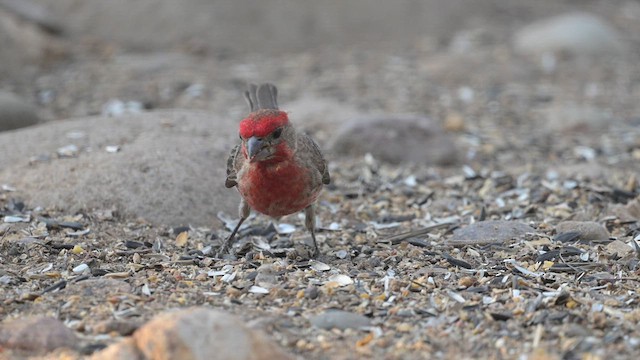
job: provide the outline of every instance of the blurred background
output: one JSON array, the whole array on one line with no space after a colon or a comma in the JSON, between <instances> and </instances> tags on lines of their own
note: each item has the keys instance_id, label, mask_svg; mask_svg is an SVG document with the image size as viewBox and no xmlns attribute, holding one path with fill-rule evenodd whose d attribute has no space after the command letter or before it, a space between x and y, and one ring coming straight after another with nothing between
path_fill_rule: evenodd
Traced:
<instances>
[{"instance_id":1,"label":"blurred background","mask_svg":"<svg viewBox=\"0 0 640 360\"><path fill-rule=\"evenodd\" d=\"M235 97L247 81L275 81L282 89L281 94L288 100L311 92L365 109L426 113L443 112L456 104L440 101L448 96L455 102L461 86L463 94L493 92L493 96L504 95L506 82L514 86L508 90L514 101L526 102L529 96L563 95L566 87L586 86L577 95L590 95L593 102L608 94L619 104L638 97L636 61L623 61L637 58L640 41L640 3L628 0L448 0L366 0L301 2L293 0L234 1L182 0L0 0L0 89L4 92L1 109L9 102L7 93L33 108L40 122L110 112L109 103L115 109L196 108L218 111L245 105ZM521 95L519 86L531 86L542 77L552 87ZM606 80L614 89L600 83ZM553 18L569 14L569 18Z\"/></svg>"}]
</instances>

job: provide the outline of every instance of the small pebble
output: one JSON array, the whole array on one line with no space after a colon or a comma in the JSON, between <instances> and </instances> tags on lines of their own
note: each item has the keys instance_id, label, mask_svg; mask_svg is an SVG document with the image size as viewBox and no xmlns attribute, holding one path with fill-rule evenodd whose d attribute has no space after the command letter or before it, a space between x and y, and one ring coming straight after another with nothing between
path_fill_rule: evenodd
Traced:
<instances>
[{"instance_id":1,"label":"small pebble","mask_svg":"<svg viewBox=\"0 0 640 360\"><path fill-rule=\"evenodd\" d=\"M634 251L632 247L629 245L619 240L615 240L606 245L606 250L609 254L614 255L612 254L617 254L618 257L623 257L629 254Z\"/></svg>"},{"instance_id":2,"label":"small pebble","mask_svg":"<svg viewBox=\"0 0 640 360\"><path fill-rule=\"evenodd\" d=\"M327 271L331 269L332 268L328 265L322 262L314 260L311 260L310 263L311 268L317 271Z\"/></svg>"},{"instance_id":3,"label":"small pebble","mask_svg":"<svg viewBox=\"0 0 640 360\"><path fill-rule=\"evenodd\" d=\"M609 239L609 233L605 227L599 223L591 221L567 221L559 223L556 227L556 233L576 232L580 234L579 239L583 241L600 240L605 240Z\"/></svg>"},{"instance_id":4,"label":"small pebble","mask_svg":"<svg viewBox=\"0 0 640 360\"><path fill-rule=\"evenodd\" d=\"M43 353L49 352L59 348L66 347L72 349L76 348L79 344L79 340L74 332L57 319L48 317L22 317L0 324L0 340L3 348Z\"/></svg>"},{"instance_id":5,"label":"small pebble","mask_svg":"<svg viewBox=\"0 0 640 360\"><path fill-rule=\"evenodd\" d=\"M79 151L79 149L76 145L72 144L62 147L57 150L57 154L61 157L73 157L77 155Z\"/></svg>"},{"instance_id":6,"label":"small pebble","mask_svg":"<svg viewBox=\"0 0 640 360\"><path fill-rule=\"evenodd\" d=\"M342 274L337 274L330 276L328 280L328 283L335 283L339 286L343 286L350 285L354 282L352 278L346 275Z\"/></svg>"},{"instance_id":7,"label":"small pebble","mask_svg":"<svg viewBox=\"0 0 640 360\"><path fill-rule=\"evenodd\" d=\"M74 267L72 271L77 274L81 274L88 270L89 270L89 266L85 263L83 263L79 265L75 267Z\"/></svg>"},{"instance_id":8,"label":"small pebble","mask_svg":"<svg viewBox=\"0 0 640 360\"><path fill-rule=\"evenodd\" d=\"M267 294L269 293L269 289L263 288L265 287L255 286L251 286L249 290L250 293L263 294Z\"/></svg>"},{"instance_id":9,"label":"small pebble","mask_svg":"<svg viewBox=\"0 0 640 360\"><path fill-rule=\"evenodd\" d=\"M330 329L334 328L341 329L357 328L369 326L371 322L370 319L362 315L346 311L332 309L326 311L311 318L310 321L313 326L324 329Z\"/></svg>"},{"instance_id":10,"label":"small pebble","mask_svg":"<svg viewBox=\"0 0 640 360\"><path fill-rule=\"evenodd\" d=\"M31 217L29 215L21 216L14 216L8 215L4 217L4 222L7 223L30 222Z\"/></svg>"}]
</instances>

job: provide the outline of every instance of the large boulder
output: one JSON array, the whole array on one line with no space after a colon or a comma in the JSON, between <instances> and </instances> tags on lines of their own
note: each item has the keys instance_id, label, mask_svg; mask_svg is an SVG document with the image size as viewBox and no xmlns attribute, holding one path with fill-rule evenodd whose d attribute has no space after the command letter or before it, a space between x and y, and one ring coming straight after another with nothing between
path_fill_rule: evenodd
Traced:
<instances>
[{"instance_id":1,"label":"large boulder","mask_svg":"<svg viewBox=\"0 0 640 360\"><path fill-rule=\"evenodd\" d=\"M580 56L605 55L616 54L624 49L619 33L605 21L593 15L586 13L569 13L540 20L524 27L517 32L514 37L514 44L517 50L525 54L557 53L562 52Z\"/></svg>"},{"instance_id":2,"label":"large boulder","mask_svg":"<svg viewBox=\"0 0 640 360\"><path fill-rule=\"evenodd\" d=\"M61 348L76 349L79 340L73 331L67 327L60 320L49 317L40 316L36 317L18 318L7 321L0 324L0 348L31 353L46 353Z\"/></svg>"},{"instance_id":3,"label":"large boulder","mask_svg":"<svg viewBox=\"0 0 640 360\"><path fill-rule=\"evenodd\" d=\"M157 316L135 332L133 336L111 346L104 350L93 355L93 360L106 359L191 359L195 360L216 358L241 360L292 359L293 357L282 350L275 342L270 340L262 333L247 327L241 319L225 313L204 308L193 308L184 310L163 313Z\"/></svg>"},{"instance_id":4,"label":"large boulder","mask_svg":"<svg viewBox=\"0 0 640 360\"><path fill-rule=\"evenodd\" d=\"M393 164L410 163L429 165L453 165L459 161L460 153L451 135L445 132L439 124L431 119L422 117L390 115L365 117L349 121L339 130L332 145L332 151L337 154L352 156L362 156L369 153L377 159Z\"/></svg>"},{"instance_id":5,"label":"large boulder","mask_svg":"<svg viewBox=\"0 0 640 360\"><path fill-rule=\"evenodd\" d=\"M235 129L237 120L217 118L208 113L176 110L115 117L96 117L47 123L33 127L0 133L0 184L8 184L19 190L14 196L22 197L32 206L56 207L68 211L115 208L126 214L139 216L153 222L174 225L187 224L209 226L218 211L235 212L239 197L235 191L224 187L227 154L236 140Z\"/></svg>"}]
</instances>

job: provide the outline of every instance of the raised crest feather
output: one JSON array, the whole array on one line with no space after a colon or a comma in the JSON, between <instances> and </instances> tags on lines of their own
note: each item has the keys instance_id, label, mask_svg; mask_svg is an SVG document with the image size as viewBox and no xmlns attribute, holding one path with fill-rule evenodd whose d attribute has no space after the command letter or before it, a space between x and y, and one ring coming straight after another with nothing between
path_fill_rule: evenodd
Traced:
<instances>
[{"instance_id":1,"label":"raised crest feather","mask_svg":"<svg viewBox=\"0 0 640 360\"><path fill-rule=\"evenodd\" d=\"M277 87L269 83L265 83L258 86L254 84L249 84L249 88L244 94L245 98L248 103L251 112L263 109L271 109L278 110L277 97Z\"/></svg>"}]
</instances>

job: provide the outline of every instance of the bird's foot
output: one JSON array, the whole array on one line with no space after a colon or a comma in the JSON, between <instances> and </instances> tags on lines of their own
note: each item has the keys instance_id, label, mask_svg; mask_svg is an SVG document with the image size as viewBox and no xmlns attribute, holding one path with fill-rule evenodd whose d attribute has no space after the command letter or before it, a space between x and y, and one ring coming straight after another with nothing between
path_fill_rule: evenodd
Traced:
<instances>
[{"instance_id":1,"label":"bird's foot","mask_svg":"<svg viewBox=\"0 0 640 360\"><path fill-rule=\"evenodd\" d=\"M217 258L221 258L225 255L228 254L229 250L228 241L225 241L220 247L216 253L215 257Z\"/></svg>"}]
</instances>

